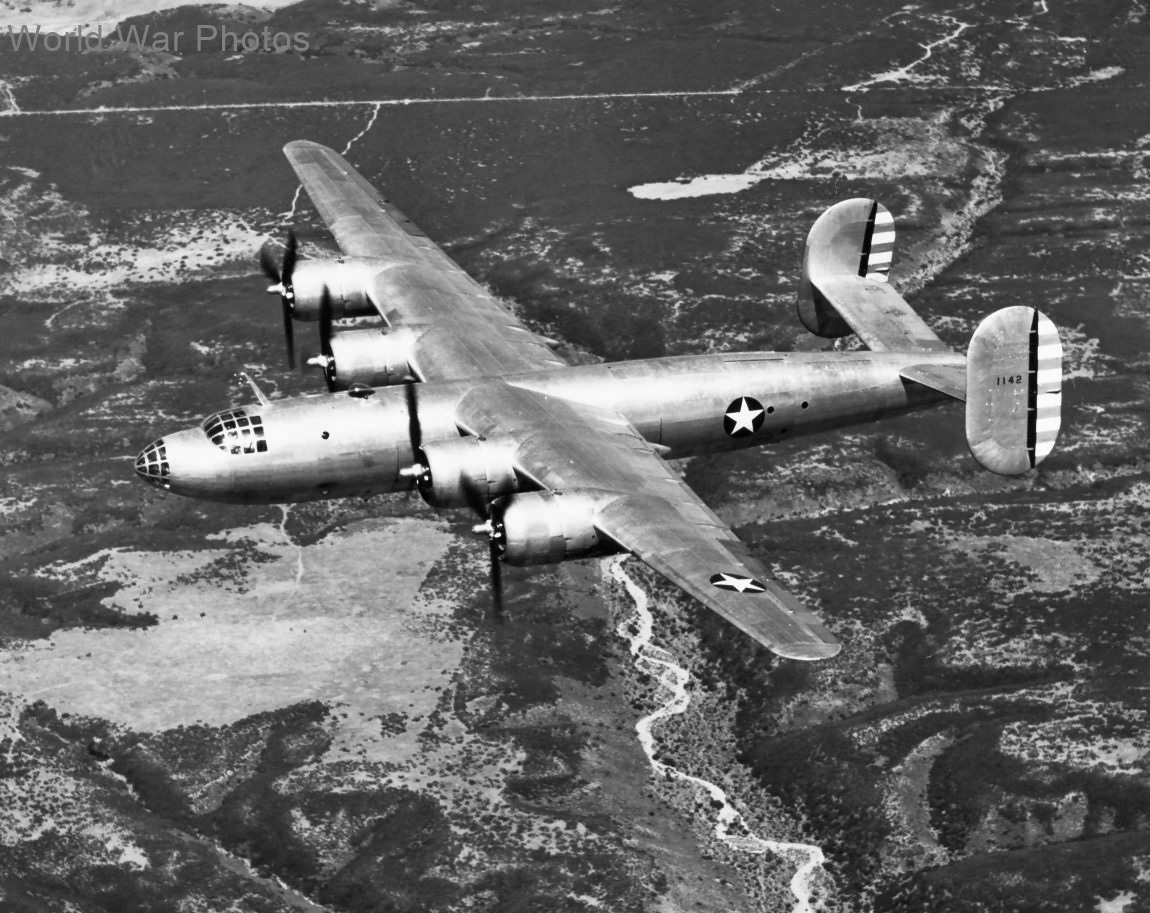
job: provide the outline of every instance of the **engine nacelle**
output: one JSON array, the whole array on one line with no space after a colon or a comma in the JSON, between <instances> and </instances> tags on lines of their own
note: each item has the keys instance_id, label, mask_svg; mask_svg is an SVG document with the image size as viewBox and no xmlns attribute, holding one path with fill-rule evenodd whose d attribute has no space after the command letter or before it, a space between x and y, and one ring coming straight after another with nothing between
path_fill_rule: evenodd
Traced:
<instances>
[{"instance_id":1,"label":"engine nacelle","mask_svg":"<svg viewBox=\"0 0 1150 913\"><path fill-rule=\"evenodd\" d=\"M315 321L319 319L320 304L325 286L330 296L333 319L376 315L377 311L368 298L372 280L381 268L380 264L357 259L331 260L300 260L296 265L291 278L293 294L292 313L296 320Z\"/></svg>"},{"instance_id":2,"label":"engine nacelle","mask_svg":"<svg viewBox=\"0 0 1150 913\"><path fill-rule=\"evenodd\" d=\"M425 444L421 449L421 461L424 470L416 479L421 494L428 503L436 507L457 507L472 506L476 500L486 504L499 497L517 490L520 485L513 464L515 441L468 436L456 440L436 441Z\"/></svg>"},{"instance_id":3,"label":"engine nacelle","mask_svg":"<svg viewBox=\"0 0 1150 913\"><path fill-rule=\"evenodd\" d=\"M513 495L497 506L492 519L493 535L502 558L507 564L522 565L556 563L564 560L613 554L620 550L614 542L601 535L594 527L593 520L596 509L608 496L586 491L572 491L563 493L541 492L527 492Z\"/></svg>"},{"instance_id":4,"label":"engine nacelle","mask_svg":"<svg viewBox=\"0 0 1150 913\"><path fill-rule=\"evenodd\" d=\"M410 331L400 329L367 328L333 332L330 343L333 356L323 366L332 389L348 389L354 384L363 384L374 387L403 383L411 377L410 357L414 340Z\"/></svg>"}]
</instances>

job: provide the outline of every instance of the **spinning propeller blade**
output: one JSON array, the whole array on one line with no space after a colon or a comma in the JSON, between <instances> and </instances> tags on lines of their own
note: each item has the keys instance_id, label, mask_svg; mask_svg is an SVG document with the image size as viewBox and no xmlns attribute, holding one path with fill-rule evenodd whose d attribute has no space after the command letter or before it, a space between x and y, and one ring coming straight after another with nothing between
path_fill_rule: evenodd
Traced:
<instances>
[{"instance_id":1,"label":"spinning propeller blade","mask_svg":"<svg viewBox=\"0 0 1150 913\"><path fill-rule=\"evenodd\" d=\"M500 556L498 543L496 537L492 536L489 539L490 577L492 593L494 618L502 619L504 610L502 575L502 560Z\"/></svg>"},{"instance_id":2,"label":"spinning propeller blade","mask_svg":"<svg viewBox=\"0 0 1150 913\"><path fill-rule=\"evenodd\" d=\"M422 430L418 410L416 383L406 383L405 388L405 396L408 414L408 421L409 441L414 459L418 459L420 450L422 446Z\"/></svg>"},{"instance_id":3,"label":"spinning propeller blade","mask_svg":"<svg viewBox=\"0 0 1150 913\"><path fill-rule=\"evenodd\" d=\"M324 375L329 391L335 391L335 366L331 341L333 330L333 313L331 295L326 284L323 288L320 302L319 319L320 348L324 363Z\"/></svg>"},{"instance_id":4,"label":"spinning propeller blade","mask_svg":"<svg viewBox=\"0 0 1150 913\"><path fill-rule=\"evenodd\" d=\"M279 283L280 279L280 271L271 252L270 246L271 242L267 242L260 248L259 259L261 269L269 280L274 283Z\"/></svg>"},{"instance_id":5,"label":"spinning propeller blade","mask_svg":"<svg viewBox=\"0 0 1150 913\"><path fill-rule=\"evenodd\" d=\"M294 300L294 290L291 281L297 259L297 241L294 231L289 229L284 248L284 256L281 265L277 267L274 257L267 243L260 250L260 264L262 272L274 283L268 287L267 292L280 295L288 363L289 367L294 367L295 361L292 308Z\"/></svg>"},{"instance_id":6,"label":"spinning propeller blade","mask_svg":"<svg viewBox=\"0 0 1150 913\"><path fill-rule=\"evenodd\" d=\"M323 371L326 384L330 393L335 391L336 367L331 341L333 333L333 307L330 292L325 285L322 290L319 306L320 353L310 358L301 367L302 371L307 364L318 367Z\"/></svg>"},{"instance_id":7,"label":"spinning propeller blade","mask_svg":"<svg viewBox=\"0 0 1150 913\"><path fill-rule=\"evenodd\" d=\"M281 307L286 349L287 361L289 369L294 368L295 364L294 327L294 321L290 303L284 302Z\"/></svg>"},{"instance_id":8,"label":"spinning propeller blade","mask_svg":"<svg viewBox=\"0 0 1150 913\"><path fill-rule=\"evenodd\" d=\"M485 521L473 528L477 532L484 532L488 535L490 576L494 617L498 619L503 617L503 606L502 563L493 504L488 502L470 481L465 481L463 491L470 507Z\"/></svg>"},{"instance_id":9,"label":"spinning propeller blade","mask_svg":"<svg viewBox=\"0 0 1150 913\"><path fill-rule=\"evenodd\" d=\"M281 282L289 290L292 286L292 278L298 255L298 248L297 239L293 229L289 228L285 248L282 270Z\"/></svg>"},{"instance_id":10,"label":"spinning propeller blade","mask_svg":"<svg viewBox=\"0 0 1150 913\"><path fill-rule=\"evenodd\" d=\"M469 506L484 522L474 527L475 533L484 533L488 536L491 586L494 618L502 619L504 606L502 576L502 561L493 504L488 502L479 489L469 479L463 482L463 491ZM407 382L404 386L408 420L409 443L414 462L412 466L400 470L400 475L417 480L425 469L421 462L422 428L419 412L417 384Z\"/></svg>"}]
</instances>

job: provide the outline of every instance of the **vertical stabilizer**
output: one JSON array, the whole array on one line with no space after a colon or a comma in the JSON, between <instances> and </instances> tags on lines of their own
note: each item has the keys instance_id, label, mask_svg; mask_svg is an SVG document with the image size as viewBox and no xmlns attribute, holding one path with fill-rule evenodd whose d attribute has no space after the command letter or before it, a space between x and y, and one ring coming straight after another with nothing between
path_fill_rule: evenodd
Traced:
<instances>
[{"instance_id":1,"label":"vertical stabilizer","mask_svg":"<svg viewBox=\"0 0 1150 913\"><path fill-rule=\"evenodd\" d=\"M1060 428L1062 347L1056 326L1035 307L1016 306L999 310L985 318L972 336L967 361L966 434L971 453L984 468L1005 475L1018 475L1038 465L1053 450Z\"/></svg>"},{"instance_id":2,"label":"vertical stabilizer","mask_svg":"<svg viewBox=\"0 0 1150 913\"><path fill-rule=\"evenodd\" d=\"M806 240L797 305L798 318L810 332L829 339L855 333L868 348L878 351L916 351L947 352L948 348L888 282L895 241L895 221L889 210L876 201L864 198L845 199L826 210L814 223Z\"/></svg>"}]
</instances>

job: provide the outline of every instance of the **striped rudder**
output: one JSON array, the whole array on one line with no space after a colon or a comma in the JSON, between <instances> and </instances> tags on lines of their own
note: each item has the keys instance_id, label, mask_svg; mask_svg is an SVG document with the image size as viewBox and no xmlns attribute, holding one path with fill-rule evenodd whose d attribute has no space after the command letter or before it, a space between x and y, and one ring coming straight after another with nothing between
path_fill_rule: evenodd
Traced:
<instances>
[{"instance_id":1,"label":"striped rudder","mask_svg":"<svg viewBox=\"0 0 1150 913\"><path fill-rule=\"evenodd\" d=\"M1035 309L1031 329L1031 363L1032 379L1028 412L1028 449L1032 466L1036 465L1052 452L1060 429L1062 347L1057 329L1051 321Z\"/></svg>"},{"instance_id":2,"label":"striped rudder","mask_svg":"<svg viewBox=\"0 0 1150 913\"><path fill-rule=\"evenodd\" d=\"M893 215L883 206L875 200L872 206L867 223L860 258L858 275L882 281L887 281L891 267L895 238L895 228Z\"/></svg>"},{"instance_id":3,"label":"striped rudder","mask_svg":"<svg viewBox=\"0 0 1150 913\"><path fill-rule=\"evenodd\" d=\"M1062 347L1055 324L1033 307L1015 306L997 311L983 320L973 335L967 357L966 434L974 458L988 470L1008 475L1020 474L1041 463L1052 451L1060 429Z\"/></svg>"}]
</instances>

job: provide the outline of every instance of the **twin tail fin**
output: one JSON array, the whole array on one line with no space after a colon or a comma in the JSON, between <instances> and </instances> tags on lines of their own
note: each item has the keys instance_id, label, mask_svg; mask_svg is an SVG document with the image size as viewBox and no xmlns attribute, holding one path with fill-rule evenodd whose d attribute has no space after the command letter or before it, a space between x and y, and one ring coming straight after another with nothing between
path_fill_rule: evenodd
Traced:
<instances>
[{"instance_id":1,"label":"twin tail fin","mask_svg":"<svg viewBox=\"0 0 1150 913\"><path fill-rule=\"evenodd\" d=\"M1062 347L1057 329L1051 320L1031 306L1013 306L996 311L984 319L974 333L967 353L966 436L972 455L983 467L1006 476L1020 474L1038 465L1052 452L1060 430L1062 363Z\"/></svg>"},{"instance_id":2,"label":"twin tail fin","mask_svg":"<svg viewBox=\"0 0 1150 913\"><path fill-rule=\"evenodd\" d=\"M907 365L899 372L904 381L924 386L965 403L966 435L971 454L983 468L1005 475L1021 474L1040 464L1052 452L1060 429L1062 348L1057 329L1046 316L1032 306L1009 306L986 317L973 334L965 364L940 340L888 281L895 241L895 222L889 211L873 199L855 198L833 205L816 220L806 240L797 310L801 322L813 333L830 339L855 333L871 350L908 353Z\"/></svg>"}]
</instances>

